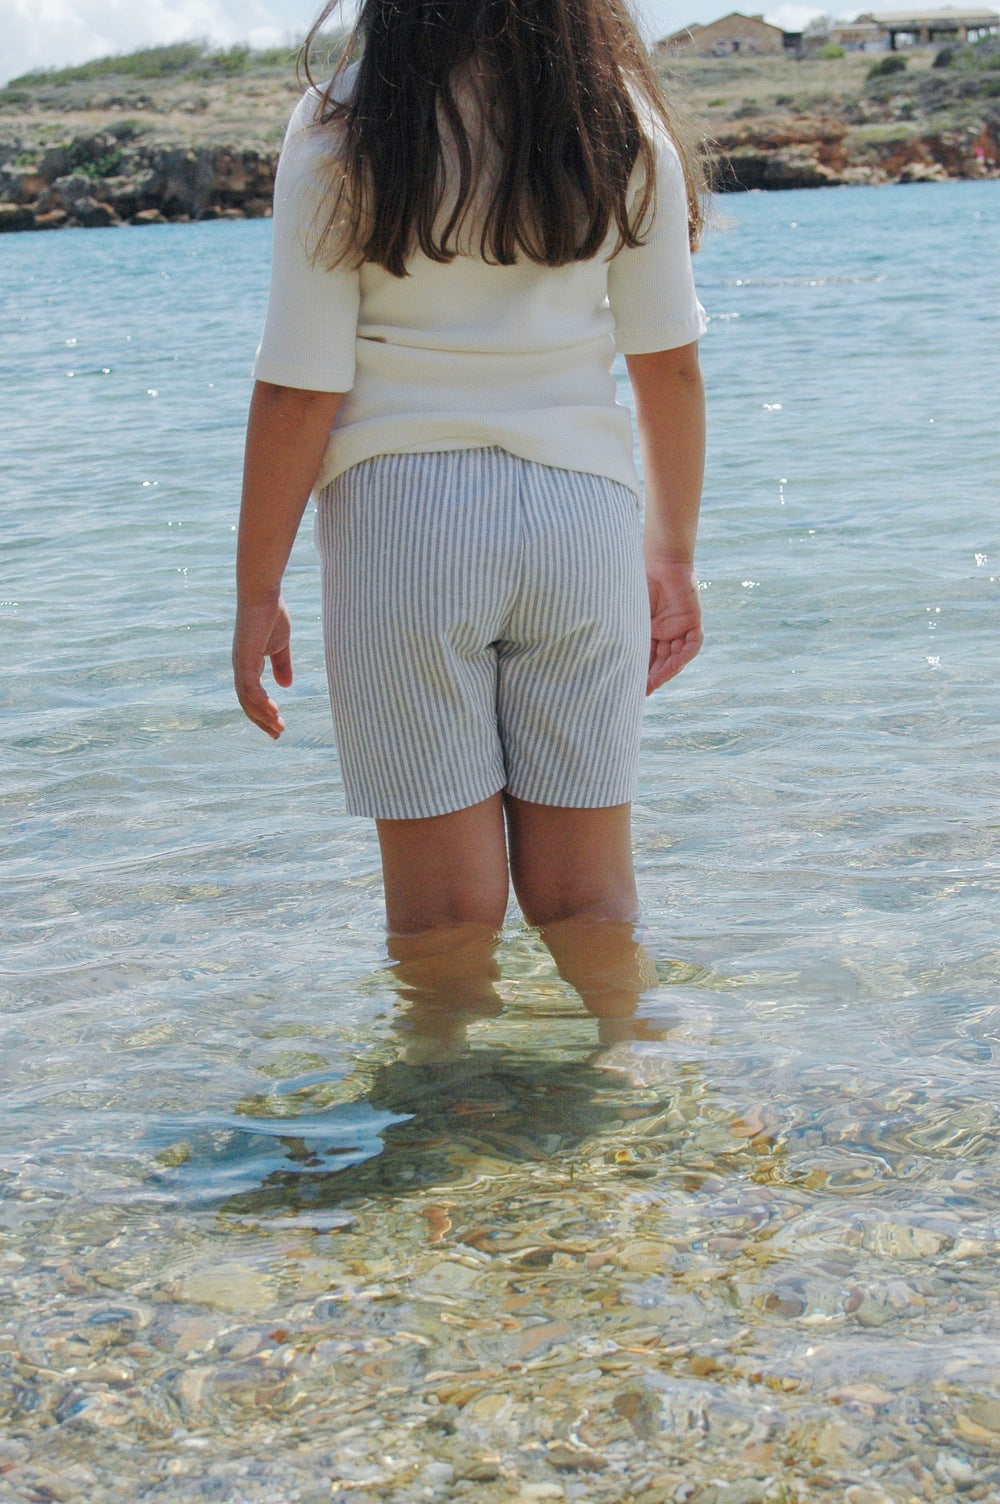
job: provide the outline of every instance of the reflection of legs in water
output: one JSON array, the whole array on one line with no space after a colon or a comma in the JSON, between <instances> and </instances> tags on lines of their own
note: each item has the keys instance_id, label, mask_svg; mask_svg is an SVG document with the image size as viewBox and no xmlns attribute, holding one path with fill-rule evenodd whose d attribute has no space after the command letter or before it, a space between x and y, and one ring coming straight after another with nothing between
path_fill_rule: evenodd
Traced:
<instances>
[{"instance_id":1,"label":"reflection of legs in water","mask_svg":"<svg viewBox=\"0 0 1000 1504\"><path fill-rule=\"evenodd\" d=\"M560 976L578 992L587 1010L597 1019L600 1043L610 1044L640 1036L653 1037L635 1018L641 995L656 985L657 979L654 965L633 923L604 919L572 918L541 926L540 934L553 957Z\"/></svg>"},{"instance_id":2,"label":"reflection of legs in water","mask_svg":"<svg viewBox=\"0 0 1000 1504\"><path fill-rule=\"evenodd\" d=\"M389 934L388 948L403 999L409 1004L404 1026L410 1039L405 1054L411 1065L445 1058L463 1044L467 1024L474 1018L495 1016L503 1007L493 985L500 973L494 955L498 934L491 926L468 923L441 927L412 934Z\"/></svg>"}]
</instances>

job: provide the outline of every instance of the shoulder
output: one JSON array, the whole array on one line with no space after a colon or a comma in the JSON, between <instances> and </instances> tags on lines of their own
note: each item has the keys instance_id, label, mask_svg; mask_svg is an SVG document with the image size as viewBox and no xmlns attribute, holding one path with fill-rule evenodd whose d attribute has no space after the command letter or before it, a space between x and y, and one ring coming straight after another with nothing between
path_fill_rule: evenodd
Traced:
<instances>
[{"instance_id":1,"label":"shoulder","mask_svg":"<svg viewBox=\"0 0 1000 1504\"><path fill-rule=\"evenodd\" d=\"M665 122L645 98L633 96L640 127L653 151L659 172L683 172L679 149Z\"/></svg>"},{"instance_id":2,"label":"shoulder","mask_svg":"<svg viewBox=\"0 0 1000 1504\"><path fill-rule=\"evenodd\" d=\"M349 99L355 83L357 65L352 65L330 82L310 86L302 95L293 111L286 130L280 156L278 171L280 180L286 185L298 180L310 180L322 175L323 171L337 155L342 136L342 129L337 121L324 120L324 107L329 95L337 103L344 103Z\"/></svg>"},{"instance_id":3,"label":"shoulder","mask_svg":"<svg viewBox=\"0 0 1000 1504\"><path fill-rule=\"evenodd\" d=\"M312 85L303 93L291 115L285 137L285 147L293 140L304 135L312 135L325 128L322 118L324 102L330 97L337 104L348 103L353 93L357 81L358 63L353 63L332 79L318 85Z\"/></svg>"},{"instance_id":4,"label":"shoulder","mask_svg":"<svg viewBox=\"0 0 1000 1504\"><path fill-rule=\"evenodd\" d=\"M639 127L651 150L655 185L659 191L684 184L684 169L680 151L666 123L652 102L638 84L634 82L629 85L629 92L638 121ZM642 165L640 160L636 165L631 192L636 192L642 179Z\"/></svg>"},{"instance_id":5,"label":"shoulder","mask_svg":"<svg viewBox=\"0 0 1000 1504\"><path fill-rule=\"evenodd\" d=\"M322 89L316 86L310 86L300 98L289 120L285 137L285 146L308 130L319 122L322 99Z\"/></svg>"}]
</instances>

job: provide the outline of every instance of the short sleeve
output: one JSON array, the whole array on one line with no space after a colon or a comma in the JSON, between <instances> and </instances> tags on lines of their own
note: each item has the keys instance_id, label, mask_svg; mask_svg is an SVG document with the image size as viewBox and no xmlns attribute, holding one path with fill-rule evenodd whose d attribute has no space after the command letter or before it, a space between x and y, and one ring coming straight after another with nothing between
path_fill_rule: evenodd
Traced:
<instances>
[{"instance_id":1,"label":"short sleeve","mask_svg":"<svg viewBox=\"0 0 1000 1504\"><path fill-rule=\"evenodd\" d=\"M252 373L256 379L290 387L332 392L349 392L354 382L357 327L360 296L359 272L355 266L340 264L331 270L310 256L309 247L322 223L325 165L331 149L330 135L311 127L320 95L310 89L293 113L282 149L275 181L271 281L265 326Z\"/></svg>"},{"instance_id":2,"label":"short sleeve","mask_svg":"<svg viewBox=\"0 0 1000 1504\"><path fill-rule=\"evenodd\" d=\"M688 236L687 197L682 166L675 145L661 128L650 133L656 156L656 192L653 221L642 245L634 248L624 247L611 258L608 269L608 297L615 323L615 344L622 354L645 354L679 347L697 340L705 331L707 321L695 290Z\"/></svg>"}]
</instances>

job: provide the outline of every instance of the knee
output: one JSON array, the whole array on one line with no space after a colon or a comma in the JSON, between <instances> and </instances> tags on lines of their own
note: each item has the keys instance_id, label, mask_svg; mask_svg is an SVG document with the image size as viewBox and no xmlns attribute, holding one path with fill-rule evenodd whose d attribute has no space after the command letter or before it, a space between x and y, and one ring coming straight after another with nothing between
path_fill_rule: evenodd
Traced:
<instances>
[{"instance_id":1,"label":"knee","mask_svg":"<svg viewBox=\"0 0 1000 1504\"><path fill-rule=\"evenodd\" d=\"M506 886L488 891L484 889L444 892L439 889L424 892L393 890L386 884L386 909L387 929L390 935L400 937L445 932L461 927L477 927L497 932L503 927L507 905Z\"/></svg>"},{"instance_id":2,"label":"knee","mask_svg":"<svg viewBox=\"0 0 1000 1504\"><path fill-rule=\"evenodd\" d=\"M529 925L540 926L571 919L634 921L637 915L637 899L631 853L629 807L625 805L593 809L552 807L532 804L509 797L507 803L512 876L518 901Z\"/></svg>"},{"instance_id":3,"label":"knee","mask_svg":"<svg viewBox=\"0 0 1000 1504\"><path fill-rule=\"evenodd\" d=\"M517 897L522 914L527 924L535 928L542 928L568 921L615 921L635 924L638 920L638 906L634 885L629 884L621 889L604 890L561 884L554 888L547 886L539 890L517 886Z\"/></svg>"},{"instance_id":4,"label":"knee","mask_svg":"<svg viewBox=\"0 0 1000 1504\"><path fill-rule=\"evenodd\" d=\"M614 921L635 924L638 918L638 901L630 854L618 862L607 860L602 863L572 860L561 862L517 863L513 871L515 893L526 922L535 927L543 927L568 921Z\"/></svg>"},{"instance_id":5,"label":"knee","mask_svg":"<svg viewBox=\"0 0 1000 1504\"><path fill-rule=\"evenodd\" d=\"M508 893L508 870L500 795L476 805L442 816L408 820L384 820L377 822L382 861L388 927L391 933L412 934L462 925L483 925L498 931L504 922Z\"/></svg>"}]
</instances>

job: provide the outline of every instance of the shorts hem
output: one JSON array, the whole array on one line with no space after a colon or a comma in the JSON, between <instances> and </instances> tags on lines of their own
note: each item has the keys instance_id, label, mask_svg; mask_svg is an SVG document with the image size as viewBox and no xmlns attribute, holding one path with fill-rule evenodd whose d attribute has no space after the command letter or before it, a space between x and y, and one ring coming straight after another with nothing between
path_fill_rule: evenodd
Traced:
<instances>
[{"instance_id":1,"label":"shorts hem","mask_svg":"<svg viewBox=\"0 0 1000 1504\"><path fill-rule=\"evenodd\" d=\"M575 809L588 809L611 808L633 803L635 798L635 787L633 786L620 797L605 797L603 793L593 794L581 794L577 791L565 796L554 795L548 790L541 791L544 797L537 797L537 791L529 791L522 786L518 787L508 783L505 790L512 797L527 803L536 804L552 808ZM616 795L623 793L620 789L615 791Z\"/></svg>"},{"instance_id":2,"label":"shorts hem","mask_svg":"<svg viewBox=\"0 0 1000 1504\"><path fill-rule=\"evenodd\" d=\"M501 783L482 792L466 791L428 801L372 798L361 797L355 798L345 793L345 810L350 815L379 820L400 820L434 818L458 812L484 802L505 789L505 785ZM421 804L421 808L414 808L414 804Z\"/></svg>"}]
</instances>

